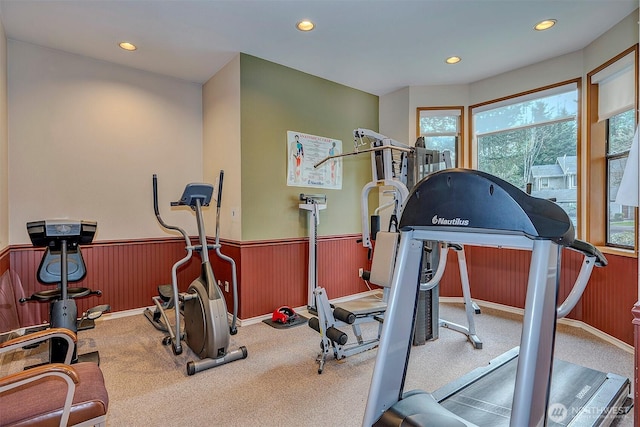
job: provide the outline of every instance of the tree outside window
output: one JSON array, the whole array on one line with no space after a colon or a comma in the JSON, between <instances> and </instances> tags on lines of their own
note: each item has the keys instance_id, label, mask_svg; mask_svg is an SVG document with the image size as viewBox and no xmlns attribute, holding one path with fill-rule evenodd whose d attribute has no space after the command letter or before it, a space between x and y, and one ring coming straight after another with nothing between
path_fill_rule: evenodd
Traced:
<instances>
[{"instance_id":1,"label":"tree outside window","mask_svg":"<svg viewBox=\"0 0 640 427\"><path fill-rule=\"evenodd\" d=\"M425 148L442 152L449 149L451 155L451 162L453 166L457 165L459 140L462 133L463 111L463 107L421 107L417 109L418 115L418 123L417 136L424 137L425 143Z\"/></svg>"},{"instance_id":2,"label":"tree outside window","mask_svg":"<svg viewBox=\"0 0 640 427\"><path fill-rule=\"evenodd\" d=\"M536 197L551 199L560 205L569 215L575 225L577 225L577 149L577 137L578 85L576 82L527 94L507 100L472 108L474 138L476 146L476 162L478 169L499 177Z\"/></svg>"},{"instance_id":3,"label":"tree outside window","mask_svg":"<svg viewBox=\"0 0 640 427\"><path fill-rule=\"evenodd\" d=\"M634 248L635 230L635 208L615 203L618 188L622 179L633 137L635 128L635 113L632 109L610 117L607 121L607 179L608 183L607 190L607 245L628 248Z\"/></svg>"}]
</instances>

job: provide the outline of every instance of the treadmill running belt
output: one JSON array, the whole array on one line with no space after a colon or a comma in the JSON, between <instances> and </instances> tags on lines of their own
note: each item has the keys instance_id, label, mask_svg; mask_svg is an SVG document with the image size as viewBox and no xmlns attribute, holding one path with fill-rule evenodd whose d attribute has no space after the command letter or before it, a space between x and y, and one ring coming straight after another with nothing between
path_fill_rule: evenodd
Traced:
<instances>
[{"instance_id":1,"label":"treadmill running belt","mask_svg":"<svg viewBox=\"0 0 640 427\"><path fill-rule=\"evenodd\" d=\"M509 426L509 421L518 359L514 358L491 375L486 375L448 398L440 404L445 408L467 420L473 420L475 425L488 427ZM607 380L607 374L599 371L587 368L556 359L553 368L549 403L550 411L547 422L547 426L566 426L598 389ZM563 412L554 414L553 410L558 408ZM564 406L555 406L559 404Z\"/></svg>"}]
</instances>

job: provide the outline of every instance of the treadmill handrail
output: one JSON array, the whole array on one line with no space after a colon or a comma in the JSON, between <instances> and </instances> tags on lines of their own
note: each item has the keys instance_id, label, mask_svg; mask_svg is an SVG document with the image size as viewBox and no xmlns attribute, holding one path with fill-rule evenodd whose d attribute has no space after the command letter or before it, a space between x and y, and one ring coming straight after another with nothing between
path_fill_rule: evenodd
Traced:
<instances>
[{"instance_id":1,"label":"treadmill handrail","mask_svg":"<svg viewBox=\"0 0 640 427\"><path fill-rule=\"evenodd\" d=\"M593 257L595 260L597 266L605 266L609 263L606 258L598 248L591 244L583 240L575 239L574 241L568 248L581 253L586 257Z\"/></svg>"},{"instance_id":2,"label":"treadmill handrail","mask_svg":"<svg viewBox=\"0 0 640 427\"><path fill-rule=\"evenodd\" d=\"M581 240L575 239L573 243L567 248L581 253L584 257L579 273L570 292L565 299L563 303L558 306L557 311L557 317L562 318L569 314L581 298L591 275L594 266L602 267L607 265L607 260L601 252L596 247L589 243Z\"/></svg>"}]
</instances>

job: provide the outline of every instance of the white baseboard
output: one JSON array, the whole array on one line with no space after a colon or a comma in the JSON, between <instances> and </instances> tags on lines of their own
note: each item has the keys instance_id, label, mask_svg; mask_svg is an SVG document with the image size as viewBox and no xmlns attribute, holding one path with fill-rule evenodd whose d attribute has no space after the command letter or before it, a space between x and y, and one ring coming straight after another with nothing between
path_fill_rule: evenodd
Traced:
<instances>
[{"instance_id":1,"label":"white baseboard","mask_svg":"<svg viewBox=\"0 0 640 427\"><path fill-rule=\"evenodd\" d=\"M634 354L634 347L594 327L583 322L572 319L562 318L557 323L581 329L631 354ZM153 310L156 306L151 306L110 313L104 313L97 321L106 321L119 318L137 315L142 315L146 308ZM525 310L501 304L474 299L473 301L480 306L504 312L523 316ZM245 319L237 318L237 325L238 327L256 324L271 318L272 314L267 314ZM364 297L379 292L378 289L364 292L330 300L331 303L340 303ZM464 303L462 297L440 297L440 302L447 303ZM305 316L309 315L306 306L294 307L294 310L298 313ZM232 320L232 315L228 314L229 320Z\"/></svg>"}]
</instances>

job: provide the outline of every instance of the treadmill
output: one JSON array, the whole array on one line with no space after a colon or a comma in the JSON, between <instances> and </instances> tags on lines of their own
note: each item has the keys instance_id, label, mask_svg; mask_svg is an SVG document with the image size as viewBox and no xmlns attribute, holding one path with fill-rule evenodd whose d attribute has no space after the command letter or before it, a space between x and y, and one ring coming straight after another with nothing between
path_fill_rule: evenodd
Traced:
<instances>
[{"instance_id":1,"label":"treadmill","mask_svg":"<svg viewBox=\"0 0 640 427\"><path fill-rule=\"evenodd\" d=\"M543 425L556 426L579 426L608 425L631 408L629 379L554 359L553 352L557 319L569 313L581 296L594 265L606 266L606 259L594 246L576 239L572 223L565 212L553 202L532 197L505 181L480 171L453 168L435 173L423 180L411 192L400 222L401 236L389 300L362 426L507 426L518 427ZM520 346L432 393L419 390L404 392L404 384L411 347L413 320L411 307L415 308L420 286L419 275L423 241L432 241L527 250L532 252ZM557 307L557 294L560 272L560 259L563 248L579 251L586 257L572 290L563 304Z\"/></svg>"},{"instance_id":2,"label":"treadmill","mask_svg":"<svg viewBox=\"0 0 640 427\"><path fill-rule=\"evenodd\" d=\"M552 373L546 426L603 426L610 425L616 417L628 413L632 406L629 396L630 392L630 383L628 379L616 374L602 372L554 358ZM472 371L432 393L433 398L444 408L467 420L473 420L474 425L492 427L509 426L516 375L519 348L517 347L491 360L488 365Z\"/></svg>"}]
</instances>

